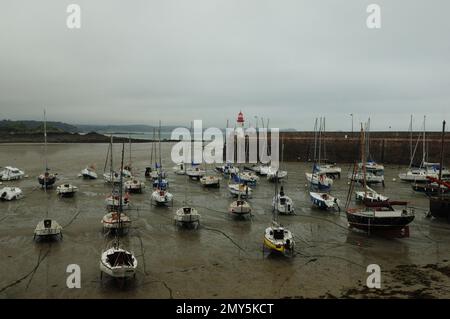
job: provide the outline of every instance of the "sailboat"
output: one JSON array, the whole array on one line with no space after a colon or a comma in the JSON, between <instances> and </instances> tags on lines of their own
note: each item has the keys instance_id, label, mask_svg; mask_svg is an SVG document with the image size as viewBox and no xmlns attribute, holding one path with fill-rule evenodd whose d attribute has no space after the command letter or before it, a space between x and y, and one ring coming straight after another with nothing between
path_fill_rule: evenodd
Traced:
<instances>
[{"instance_id":1,"label":"sailboat","mask_svg":"<svg viewBox=\"0 0 450 319\"><path fill-rule=\"evenodd\" d=\"M407 207L407 202L399 201L385 201L373 202L365 201L366 207L360 208L349 208L350 199L354 184L355 181L352 178L347 198L346 207L346 216L350 227L359 229L370 233L372 231L394 231L398 232L403 236L409 231L406 226L414 220L414 210ZM364 143L365 133L361 124L361 142L362 154L364 154ZM362 171L363 177L363 181L365 181L365 161L363 161L363 167ZM395 206L404 206L400 209L396 209ZM352 173L355 174L356 170L356 164Z\"/></svg>"},{"instance_id":2,"label":"sailboat","mask_svg":"<svg viewBox=\"0 0 450 319\"><path fill-rule=\"evenodd\" d=\"M200 167L200 164L196 163L192 163L191 167L186 170L186 175L190 177L189 178L196 180L200 180L206 173L206 171Z\"/></svg>"},{"instance_id":3,"label":"sailboat","mask_svg":"<svg viewBox=\"0 0 450 319\"><path fill-rule=\"evenodd\" d=\"M250 204L246 201L242 199L240 195L238 195L238 199L237 200L232 202L229 206L229 212L234 215L239 216L244 216L250 214L252 210Z\"/></svg>"},{"instance_id":4,"label":"sailboat","mask_svg":"<svg viewBox=\"0 0 450 319\"><path fill-rule=\"evenodd\" d=\"M238 175L233 173L231 177L230 175L230 180L233 179L233 181L228 184L228 189L231 194L232 195L237 197L239 196L242 198L248 198L251 196L252 192L252 188L250 187L245 183L240 180Z\"/></svg>"},{"instance_id":5,"label":"sailboat","mask_svg":"<svg viewBox=\"0 0 450 319\"><path fill-rule=\"evenodd\" d=\"M294 205L292 199L284 193L284 189L282 185L280 188L280 192L274 196L272 203L273 210L274 210L281 214L294 214Z\"/></svg>"},{"instance_id":6,"label":"sailboat","mask_svg":"<svg viewBox=\"0 0 450 319\"><path fill-rule=\"evenodd\" d=\"M95 170L95 166L94 165L90 165L81 171L79 176L84 178L85 179L97 179L98 177L98 176Z\"/></svg>"},{"instance_id":7,"label":"sailboat","mask_svg":"<svg viewBox=\"0 0 450 319\"><path fill-rule=\"evenodd\" d=\"M54 174L49 173L49 170L47 160L47 134L46 117L46 113L44 109L44 149L45 165L45 169L44 173L38 176L38 181L40 185L44 188L49 188L53 187L53 186L56 181L56 175Z\"/></svg>"},{"instance_id":8,"label":"sailboat","mask_svg":"<svg viewBox=\"0 0 450 319\"><path fill-rule=\"evenodd\" d=\"M78 190L78 187L74 185L70 184L61 184L63 185L59 185L56 190L56 193L62 197L73 197Z\"/></svg>"},{"instance_id":9,"label":"sailboat","mask_svg":"<svg viewBox=\"0 0 450 319\"><path fill-rule=\"evenodd\" d=\"M317 169L320 174L327 174L325 175L331 178L334 179L337 177L340 178L342 170L340 167L338 167L336 163L331 162L327 160L326 145L325 132L326 130L325 125L326 125L325 121L325 117L323 117L322 122L322 130L319 132L320 138L322 141L324 157L321 163L316 166ZM317 124L317 119L316 121L316 126ZM316 132L316 127L315 130Z\"/></svg>"},{"instance_id":10,"label":"sailboat","mask_svg":"<svg viewBox=\"0 0 450 319\"><path fill-rule=\"evenodd\" d=\"M209 174L208 171L208 167L206 167L205 173L200 179L200 183L205 187L213 187L217 188L221 186L220 185L221 178L215 174Z\"/></svg>"},{"instance_id":11,"label":"sailboat","mask_svg":"<svg viewBox=\"0 0 450 319\"><path fill-rule=\"evenodd\" d=\"M281 170L280 167L269 166L266 176L267 180L272 182L277 181L284 179L287 175L288 174L286 170ZM284 141L282 141L282 150L281 154L282 158L282 165L284 162Z\"/></svg>"},{"instance_id":12,"label":"sailboat","mask_svg":"<svg viewBox=\"0 0 450 319\"><path fill-rule=\"evenodd\" d=\"M267 249L271 252L275 252L280 253L287 256L293 256L294 254L295 243L292 232L278 223L278 210L274 208L272 218L272 225L265 229L263 245L263 253ZM277 187L278 183L276 181L275 186L275 196L278 196L278 191Z\"/></svg>"},{"instance_id":13,"label":"sailboat","mask_svg":"<svg viewBox=\"0 0 450 319\"><path fill-rule=\"evenodd\" d=\"M370 117L366 125L366 136L367 136L365 145L366 149L366 157L363 162L358 163L358 171L349 174L348 178L352 180L357 182L362 183L364 177L366 184L380 184L385 185L384 178L384 166L375 162L371 157L370 152ZM363 168L365 171L364 176L362 172Z\"/></svg>"},{"instance_id":14,"label":"sailboat","mask_svg":"<svg viewBox=\"0 0 450 319\"><path fill-rule=\"evenodd\" d=\"M21 189L17 187L2 187L4 188L0 188L0 200L4 201L8 201L20 199L24 197L23 193Z\"/></svg>"},{"instance_id":15,"label":"sailboat","mask_svg":"<svg viewBox=\"0 0 450 319\"><path fill-rule=\"evenodd\" d=\"M105 180L111 184L112 188L111 195L106 198L105 201L106 207L108 211L116 211L121 205L121 209L128 209L130 204L130 200L128 191L125 195L123 195L124 175L113 171L113 141L111 136L110 148L108 153L110 153L110 172L104 174ZM121 165L121 171L123 171L123 161ZM105 163L105 170L107 164ZM108 154L107 157L108 160Z\"/></svg>"},{"instance_id":16,"label":"sailboat","mask_svg":"<svg viewBox=\"0 0 450 319\"><path fill-rule=\"evenodd\" d=\"M184 162L179 162L181 163L177 163L173 168L174 173L177 175L185 175L186 171Z\"/></svg>"},{"instance_id":17,"label":"sailboat","mask_svg":"<svg viewBox=\"0 0 450 319\"><path fill-rule=\"evenodd\" d=\"M136 177L133 176L132 171L132 163L131 142L131 137L129 140L129 163L125 168L129 173L131 175L131 179L127 180L124 184L125 189L127 192L134 193L142 193L142 192L145 187L145 183L141 181Z\"/></svg>"},{"instance_id":18,"label":"sailboat","mask_svg":"<svg viewBox=\"0 0 450 319\"><path fill-rule=\"evenodd\" d=\"M122 232L128 229L131 225L131 219L123 212L124 208L128 208L129 202L126 197L123 196L123 176L119 176L119 186L117 191L116 187L113 183L113 193L108 202L107 203L107 207L109 211L102 219L101 223L102 221L104 231L116 230ZM124 145L122 149L122 153L121 170L123 167Z\"/></svg>"},{"instance_id":19,"label":"sailboat","mask_svg":"<svg viewBox=\"0 0 450 319\"><path fill-rule=\"evenodd\" d=\"M174 216L174 223L177 225L187 227L193 226L196 228L199 226L201 217L197 210L194 207L187 205L187 177L186 176L185 193L184 202L182 207L178 209L177 210Z\"/></svg>"},{"instance_id":20,"label":"sailboat","mask_svg":"<svg viewBox=\"0 0 450 319\"><path fill-rule=\"evenodd\" d=\"M333 179L329 177L326 172L320 171L321 159L321 151L322 147L321 142L322 144L321 134L323 127L323 123L324 119L320 118L320 126L321 127L317 128L317 117L316 122L314 130L315 130L314 147L314 161L312 173L305 173L305 176L312 189L320 191L325 192L330 190L333 184Z\"/></svg>"},{"instance_id":21,"label":"sailboat","mask_svg":"<svg viewBox=\"0 0 450 319\"><path fill-rule=\"evenodd\" d=\"M63 237L62 230L62 226L55 220L49 218L48 200L47 187L44 187L44 189L46 200L46 216L43 220L39 221L34 231L34 241L39 240L62 239Z\"/></svg>"},{"instance_id":22,"label":"sailboat","mask_svg":"<svg viewBox=\"0 0 450 319\"><path fill-rule=\"evenodd\" d=\"M114 171L113 160L113 137L111 134L110 138L110 142L108 147L107 154L104 167L104 172L103 176L106 183L114 184L119 183L120 178L118 173ZM109 172L106 172L106 168L108 164L108 159L109 161Z\"/></svg>"},{"instance_id":23,"label":"sailboat","mask_svg":"<svg viewBox=\"0 0 450 319\"><path fill-rule=\"evenodd\" d=\"M444 195L444 191L440 191L435 195L429 197L429 203L430 215L437 218L441 218L445 219L450 222L450 196ZM445 127L446 123L447 122L443 121L442 135L441 140L441 153L440 166L439 164L440 169L438 178L429 177L430 181L437 183L441 186L443 186L448 189L450 189L450 182L444 181L442 176L444 152Z\"/></svg>"},{"instance_id":24,"label":"sailboat","mask_svg":"<svg viewBox=\"0 0 450 319\"><path fill-rule=\"evenodd\" d=\"M25 172L17 168L9 166L7 166L0 170L0 180L5 181L17 180L21 179L25 176Z\"/></svg>"},{"instance_id":25,"label":"sailboat","mask_svg":"<svg viewBox=\"0 0 450 319\"><path fill-rule=\"evenodd\" d=\"M104 273L114 278L123 278L135 277L138 262L133 253L121 247L120 242L120 237L131 225L131 221L128 216L122 212L122 202L120 202L118 212L111 212L105 216L102 220L105 229L110 230L115 230L115 240L112 247L109 248L102 252L99 265L101 273L100 274L101 280ZM123 168L124 146L123 145L122 154L121 170ZM123 185L123 177L121 174L120 179L120 185ZM122 195L122 186L119 193Z\"/></svg>"},{"instance_id":26,"label":"sailboat","mask_svg":"<svg viewBox=\"0 0 450 319\"><path fill-rule=\"evenodd\" d=\"M367 177L367 172L365 164L366 164L366 155L365 153L366 149L364 141L365 141L365 133L362 129L360 140L361 142L360 149L362 168L359 173L361 177L359 180L352 176L351 180L354 181L358 180L361 184L363 189L355 192L355 197L357 201L361 202L367 206L373 203L377 203L388 202L389 198L377 192L373 189L368 186ZM355 165L353 172L354 175L358 174L358 170Z\"/></svg>"},{"instance_id":27,"label":"sailboat","mask_svg":"<svg viewBox=\"0 0 450 319\"><path fill-rule=\"evenodd\" d=\"M159 167L157 164L158 174L158 178L154 185L156 189L152 192L151 197L151 203L161 206L163 205L167 205L170 203L173 207L173 196L168 190L168 185L167 181L163 178L164 174L164 170L162 168L161 142L160 130L159 128ZM159 122L159 126L161 129L161 122Z\"/></svg>"}]
</instances>

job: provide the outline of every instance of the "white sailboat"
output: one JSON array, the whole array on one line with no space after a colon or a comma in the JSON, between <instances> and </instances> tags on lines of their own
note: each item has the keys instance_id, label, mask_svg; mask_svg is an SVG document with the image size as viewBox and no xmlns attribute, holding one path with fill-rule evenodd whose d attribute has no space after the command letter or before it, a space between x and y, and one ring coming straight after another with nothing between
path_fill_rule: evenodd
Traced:
<instances>
[{"instance_id":1,"label":"white sailboat","mask_svg":"<svg viewBox=\"0 0 450 319\"><path fill-rule=\"evenodd\" d=\"M24 197L23 193L21 189L17 187L5 187L0 189L0 200L8 201L20 199Z\"/></svg>"},{"instance_id":2,"label":"white sailboat","mask_svg":"<svg viewBox=\"0 0 450 319\"><path fill-rule=\"evenodd\" d=\"M78 187L74 185L70 184L61 184L63 185L59 185L56 189L56 193L62 197L73 197L78 190Z\"/></svg>"},{"instance_id":3,"label":"white sailboat","mask_svg":"<svg viewBox=\"0 0 450 319\"><path fill-rule=\"evenodd\" d=\"M90 165L81 171L79 176L84 178L87 179L97 179L98 177L98 176L95 170L95 166L94 165Z\"/></svg>"},{"instance_id":4,"label":"white sailboat","mask_svg":"<svg viewBox=\"0 0 450 319\"><path fill-rule=\"evenodd\" d=\"M161 153L161 138L160 134L161 126L161 122L159 122L159 163L158 177L156 185L156 189L152 192L151 197L151 202L153 205L164 206L169 205L173 206L173 196L168 190L168 184L163 178L162 160Z\"/></svg>"},{"instance_id":5,"label":"white sailboat","mask_svg":"<svg viewBox=\"0 0 450 319\"><path fill-rule=\"evenodd\" d=\"M183 206L177 210L174 216L174 223L179 226L188 227L193 226L196 228L199 226L201 217L196 208L195 208L191 206L187 205L187 176L185 180L186 181L185 186L185 194Z\"/></svg>"},{"instance_id":6,"label":"white sailboat","mask_svg":"<svg viewBox=\"0 0 450 319\"><path fill-rule=\"evenodd\" d=\"M265 229L263 245L263 254L267 249L271 252L275 252L280 253L287 256L294 256L295 243L292 232L278 223L278 210L273 208L272 224ZM276 181L275 186L275 196L278 196L278 191L277 187L278 183Z\"/></svg>"},{"instance_id":7,"label":"white sailboat","mask_svg":"<svg viewBox=\"0 0 450 319\"><path fill-rule=\"evenodd\" d=\"M124 279L135 276L138 263L136 258L133 253L121 247L119 238L124 232L128 230L131 225L131 220L122 210L122 205L120 204L117 212L111 212L103 217L102 221L104 230L115 230L115 240L113 246L102 252L99 265L101 280L103 277L103 272L111 277ZM123 145L122 154L122 161L121 168L123 168L123 161L124 147ZM121 187L123 182L123 176L121 176L120 181Z\"/></svg>"},{"instance_id":8,"label":"white sailboat","mask_svg":"<svg viewBox=\"0 0 450 319\"><path fill-rule=\"evenodd\" d=\"M141 181L136 177L133 176L132 171L133 171L132 166L132 147L131 138L129 138L129 163L125 168L129 174L130 178L129 180L125 181L124 186L126 191L130 193L142 193L142 192L145 187L145 183ZM124 176L126 176L125 173Z\"/></svg>"},{"instance_id":9,"label":"white sailboat","mask_svg":"<svg viewBox=\"0 0 450 319\"><path fill-rule=\"evenodd\" d=\"M294 207L293 200L288 196L284 193L283 185L282 187L281 185L280 192L273 197L272 203L272 207L274 211L276 211L281 214L294 214Z\"/></svg>"},{"instance_id":10,"label":"white sailboat","mask_svg":"<svg viewBox=\"0 0 450 319\"><path fill-rule=\"evenodd\" d=\"M25 176L25 172L17 168L9 166L6 166L0 170L0 178L2 181L6 181L17 180L21 179Z\"/></svg>"},{"instance_id":11,"label":"white sailboat","mask_svg":"<svg viewBox=\"0 0 450 319\"><path fill-rule=\"evenodd\" d=\"M47 156L47 134L46 117L46 113L44 109L44 153L45 165L45 169L44 173L38 176L38 181L40 185L44 188L49 188L53 187L53 186L56 181L56 175L49 172Z\"/></svg>"},{"instance_id":12,"label":"white sailboat","mask_svg":"<svg viewBox=\"0 0 450 319\"><path fill-rule=\"evenodd\" d=\"M129 206L129 201L127 196L123 196L123 176L119 176L119 186L117 191L116 185L112 184L113 192L112 190L113 195L108 198L106 203L109 211L107 214L105 214L101 221L104 231L109 231L114 230L122 232L130 227L131 227L131 219L122 211ZM124 145L122 149L122 153L121 170L123 167Z\"/></svg>"}]
</instances>

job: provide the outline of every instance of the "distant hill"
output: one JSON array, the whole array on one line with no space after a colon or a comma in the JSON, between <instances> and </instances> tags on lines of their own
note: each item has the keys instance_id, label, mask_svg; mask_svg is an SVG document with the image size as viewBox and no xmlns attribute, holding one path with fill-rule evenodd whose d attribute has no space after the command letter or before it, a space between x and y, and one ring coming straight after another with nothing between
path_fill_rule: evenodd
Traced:
<instances>
[{"instance_id":1,"label":"distant hill","mask_svg":"<svg viewBox=\"0 0 450 319\"><path fill-rule=\"evenodd\" d=\"M76 125L80 132L99 132L118 133L139 132L153 132L154 127L158 131L158 126L154 126L137 124L135 125ZM171 131L179 126L161 126L161 131Z\"/></svg>"},{"instance_id":2,"label":"distant hill","mask_svg":"<svg viewBox=\"0 0 450 319\"><path fill-rule=\"evenodd\" d=\"M43 121L27 121L29 120L22 121L0 120L0 132L17 133L38 133L44 131L44 125ZM76 126L61 122L53 122L49 121L47 124L47 132L64 132L75 133L80 131Z\"/></svg>"}]
</instances>

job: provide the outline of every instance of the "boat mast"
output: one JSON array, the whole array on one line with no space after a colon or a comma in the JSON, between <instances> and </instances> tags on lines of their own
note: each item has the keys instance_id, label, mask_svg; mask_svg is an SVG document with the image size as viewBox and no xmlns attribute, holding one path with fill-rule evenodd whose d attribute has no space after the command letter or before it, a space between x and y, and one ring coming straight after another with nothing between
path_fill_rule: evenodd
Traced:
<instances>
[{"instance_id":1,"label":"boat mast","mask_svg":"<svg viewBox=\"0 0 450 319\"><path fill-rule=\"evenodd\" d=\"M161 182L162 174L162 164L161 147L161 122L159 119L159 130L158 134L159 142L159 164L160 180Z\"/></svg>"},{"instance_id":2,"label":"boat mast","mask_svg":"<svg viewBox=\"0 0 450 319\"><path fill-rule=\"evenodd\" d=\"M318 120L316 117L315 121L314 130L314 162L318 161L317 160L317 124L318 126L317 122Z\"/></svg>"},{"instance_id":3,"label":"boat mast","mask_svg":"<svg viewBox=\"0 0 450 319\"><path fill-rule=\"evenodd\" d=\"M423 126L423 147L422 160L421 167L424 166L426 159L426 125L425 127L426 119L426 115L424 115Z\"/></svg>"},{"instance_id":4,"label":"boat mast","mask_svg":"<svg viewBox=\"0 0 450 319\"><path fill-rule=\"evenodd\" d=\"M46 116L46 111L44 108L44 154L45 168L45 172L48 172L48 168L47 153L47 133ZM44 176L44 184L46 184L46 176ZM44 185L45 187L47 186L45 185Z\"/></svg>"},{"instance_id":5,"label":"boat mast","mask_svg":"<svg viewBox=\"0 0 450 319\"><path fill-rule=\"evenodd\" d=\"M326 128L325 117L323 117L323 132L322 136L323 142L323 154L324 152L323 156L325 161L327 160L326 149L325 132Z\"/></svg>"},{"instance_id":6,"label":"boat mast","mask_svg":"<svg viewBox=\"0 0 450 319\"><path fill-rule=\"evenodd\" d=\"M321 160L321 141L322 125L322 117L320 117L320 122L318 136L318 162L320 166Z\"/></svg>"},{"instance_id":7,"label":"boat mast","mask_svg":"<svg viewBox=\"0 0 450 319\"><path fill-rule=\"evenodd\" d=\"M123 177L122 170L123 172L124 153L124 143L122 143L122 147L121 166L120 182L119 195L119 206L118 213L119 229L119 233L122 228L121 214L123 210ZM119 247L119 236L117 236L117 243ZM113 204L114 202L114 197L113 199Z\"/></svg>"},{"instance_id":8,"label":"boat mast","mask_svg":"<svg viewBox=\"0 0 450 319\"><path fill-rule=\"evenodd\" d=\"M409 128L410 134L410 168L411 166L413 155L413 134L412 130L413 116L411 113L410 118L410 124Z\"/></svg>"},{"instance_id":9,"label":"boat mast","mask_svg":"<svg viewBox=\"0 0 450 319\"><path fill-rule=\"evenodd\" d=\"M443 163L444 151L444 147L445 129L446 122L444 119L442 128L441 143L441 150L440 159L439 176L439 180L442 181L442 175Z\"/></svg>"},{"instance_id":10,"label":"boat mast","mask_svg":"<svg viewBox=\"0 0 450 319\"><path fill-rule=\"evenodd\" d=\"M366 173L366 160L365 147L365 134L362 123L361 124L361 158L362 164L363 182L364 191L365 193L365 197L367 196L367 192Z\"/></svg>"}]
</instances>

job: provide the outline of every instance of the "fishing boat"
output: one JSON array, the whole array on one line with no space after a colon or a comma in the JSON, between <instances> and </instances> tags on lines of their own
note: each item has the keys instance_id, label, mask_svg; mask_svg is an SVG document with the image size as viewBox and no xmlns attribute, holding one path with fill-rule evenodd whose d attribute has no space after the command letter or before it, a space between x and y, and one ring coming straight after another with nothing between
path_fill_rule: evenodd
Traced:
<instances>
[{"instance_id":1,"label":"fishing boat","mask_svg":"<svg viewBox=\"0 0 450 319\"><path fill-rule=\"evenodd\" d=\"M96 173L94 165L90 165L81 171L80 176L86 179L97 179L98 177L97 173Z\"/></svg>"},{"instance_id":2,"label":"fishing boat","mask_svg":"<svg viewBox=\"0 0 450 319\"><path fill-rule=\"evenodd\" d=\"M45 169L44 173L38 176L38 181L40 185L44 188L49 188L53 187L53 186L56 181L56 176L55 174L51 174L49 171L47 160L47 134L46 117L46 113L44 109L44 153L45 165Z\"/></svg>"},{"instance_id":3,"label":"fishing boat","mask_svg":"<svg viewBox=\"0 0 450 319\"><path fill-rule=\"evenodd\" d=\"M24 197L23 193L21 189L17 187L5 187L0 189L0 200L7 201L9 201L23 198Z\"/></svg>"},{"instance_id":4,"label":"fishing boat","mask_svg":"<svg viewBox=\"0 0 450 319\"><path fill-rule=\"evenodd\" d=\"M372 230L397 230L401 231L415 219L414 210L407 207L407 202L394 202L388 201L386 202L373 202L370 207L358 208L350 208L346 210L346 214L348 222L351 228L355 228L369 232ZM405 206L401 209L395 209L396 204L397 205Z\"/></svg>"},{"instance_id":5,"label":"fishing boat","mask_svg":"<svg viewBox=\"0 0 450 319\"><path fill-rule=\"evenodd\" d=\"M6 181L17 180L21 179L25 176L25 172L17 168L9 166L6 166L0 170L0 178L2 181Z\"/></svg>"},{"instance_id":6,"label":"fishing boat","mask_svg":"<svg viewBox=\"0 0 450 319\"><path fill-rule=\"evenodd\" d=\"M103 230L108 232L112 230L122 233L128 230L129 227L131 227L131 219L122 211L127 208L128 208L129 204L128 193L123 197L123 176L119 176L119 186L112 184L112 195L106 200L107 208L110 211L104 215L101 221L103 225ZM123 144L122 148L122 152L121 169L123 168L124 146Z\"/></svg>"},{"instance_id":7,"label":"fishing boat","mask_svg":"<svg viewBox=\"0 0 450 319\"><path fill-rule=\"evenodd\" d=\"M73 197L78 190L78 187L74 185L70 184L61 184L63 185L59 185L56 189L56 193L62 197Z\"/></svg>"},{"instance_id":8,"label":"fishing boat","mask_svg":"<svg viewBox=\"0 0 450 319\"><path fill-rule=\"evenodd\" d=\"M396 233L403 237L409 234L409 228L406 226L414 220L414 210L407 207L407 202L399 201L370 201L363 197L365 207L349 208L350 200L355 181L352 179L349 190L345 207L347 220L349 224L350 228L354 228L368 232L377 231L387 232L387 231ZM361 153L363 158L365 149L364 145L365 137L362 123L361 125ZM362 165L363 182L363 186L366 187L365 178L365 164ZM403 209L397 209L393 206L403 206ZM353 174L357 171L357 166L355 165L353 172ZM365 188L365 193L368 191Z\"/></svg>"},{"instance_id":9,"label":"fishing boat","mask_svg":"<svg viewBox=\"0 0 450 319\"><path fill-rule=\"evenodd\" d=\"M310 193L310 197L312 204L316 207L320 209L327 210L333 210L340 211L340 205L339 207L340 202L339 199L327 193L311 192Z\"/></svg>"}]
</instances>

